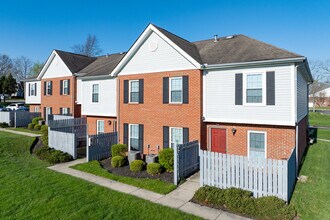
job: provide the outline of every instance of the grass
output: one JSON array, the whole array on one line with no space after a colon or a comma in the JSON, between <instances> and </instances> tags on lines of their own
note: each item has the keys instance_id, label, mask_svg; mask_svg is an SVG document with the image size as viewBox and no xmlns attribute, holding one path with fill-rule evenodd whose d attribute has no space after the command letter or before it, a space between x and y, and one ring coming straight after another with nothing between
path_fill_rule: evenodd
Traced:
<instances>
[{"instance_id":1,"label":"grass","mask_svg":"<svg viewBox=\"0 0 330 220\"><path fill-rule=\"evenodd\" d=\"M330 143L326 142L318 141L318 143L313 145L309 148L308 153L299 175L304 175L308 176L308 181L304 183L297 182L295 190L292 197L291 202L295 207L301 219L329 219L330 215L330 204L329 200L330 196L330 174L329 170L330 166Z\"/></svg>"},{"instance_id":2,"label":"grass","mask_svg":"<svg viewBox=\"0 0 330 220\"><path fill-rule=\"evenodd\" d=\"M156 179L140 178L136 178L121 176L111 173L101 167L98 161L92 161L90 162L76 165L72 167L72 168L97 175L100 176L120 182L142 188L162 194L166 194L172 191L177 187L173 184L168 183L161 180Z\"/></svg>"},{"instance_id":3,"label":"grass","mask_svg":"<svg viewBox=\"0 0 330 220\"><path fill-rule=\"evenodd\" d=\"M311 125L322 126L329 126L330 128L330 115L321 114L316 112L310 112L309 115L309 121Z\"/></svg>"},{"instance_id":4,"label":"grass","mask_svg":"<svg viewBox=\"0 0 330 220\"><path fill-rule=\"evenodd\" d=\"M39 130L34 130L26 128L21 127L19 128L7 128L8 130L12 130L16 131L25 132L37 134L41 134L41 131Z\"/></svg>"},{"instance_id":5,"label":"grass","mask_svg":"<svg viewBox=\"0 0 330 220\"><path fill-rule=\"evenodd\" d=\"M317 132L317 138L330 140L330 128L329 130L327 129L318 129Z\"/></svg>"},{"instance_id":6,"label":"grass","mask_svg":"<svg viewBox=\"0 0 330 220\"><path fill-rule=\"evenodd\" d=\"M129 195L118 192L87 182L83 180L53 171L46 168L49 164L30 155L29 148L32 143L35 139L19 135L2 132L0 133L0 219L151 219L192 219L197 218L191 215L166 207Z\"/></svg>"}]
</instances>

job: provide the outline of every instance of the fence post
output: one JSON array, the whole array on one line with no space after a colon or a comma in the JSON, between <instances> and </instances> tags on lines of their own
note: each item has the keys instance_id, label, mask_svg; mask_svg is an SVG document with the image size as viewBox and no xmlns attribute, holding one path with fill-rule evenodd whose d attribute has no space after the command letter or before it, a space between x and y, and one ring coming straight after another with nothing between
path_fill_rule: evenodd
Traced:
<instances>
[{"instance_id":1,"label":"fence post","mask_svg":"<svg viewBox=\"0 0 330 220\"><path fill-rule=\"evenodd\" d=\"M178 183L178 153L177 144L174 144L174 184L177 185Z\"/></svg>"},{"instance_id":2,"label":"fence post","mask_svg":"<svg viewBox=\"0 0 330 220\"><path fill-rule=\"evenodd\" d=\"M204 166L203 168L204 164L204 159L203 150L201 149L199 149L199 153L200 165L200 185L202 188L203 184L204 172Z\"/></svg>"},{"instance_id":3,"label":"fence post","mask_svg":"<svg viewBox=\"0 0 330 220\"><path fill-rule=\"evenodd\" d=\"M89 151L90 145L90 138L87 134L86 141L87 139L86 144L86 161L89 162L90 160L90 155Z\"/></svg>"}]
</instances>

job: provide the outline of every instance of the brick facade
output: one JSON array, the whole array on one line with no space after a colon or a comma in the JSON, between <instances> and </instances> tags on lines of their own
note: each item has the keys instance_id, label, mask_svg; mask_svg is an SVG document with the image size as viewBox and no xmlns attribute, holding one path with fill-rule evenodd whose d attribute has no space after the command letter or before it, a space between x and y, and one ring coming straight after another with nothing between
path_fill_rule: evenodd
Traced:
<instances>
[{"instance_id":1,"label":"brick facade","mask_svg":"<svg viewBox=\"0 0 330 220\"><path fill-rule=\"evenodd\" d=\"M29 107L29 112L36 112L35 109L37 106L38 108L38 112L42 112L41 105L39 104L30 104Z\"/></svg>"},{"instance_id":2,"label":"brick facade","mask_svg":"<svg viewBox=\"0 0 330 220\"><path fill-rule=\"evenodd\" d=\"M233 154L238 155L247 156L248 152L248 131L261 131L266 132L267 141L266 139L267 147L266 151L267 153L267 158L278 159L285 159L290 157L291 153L295 146L296 135L295 128L296 127L290 126L260 125L238 124L216 123L207 123L204 127L203 134L202 136L206 137L206 145L204 145L204 149L211 149L211 139L209 129L213 127L225 128L227 131L227 154ZM234 135L231 129L236 128L236 132Z\"/></svg>"},{"instance_id":3,"label":"brick facade","mask_svg":"<svg viewBox=\"0 0 330 220\"><path fill-rule=\"evenodd\" d=\"M185 127L189 128L189 140L200 140L201 132L202 100L202 72L199 70L183 70L179 71L175 71L130 75L119 75L120 90L119 92L120 102L119 106L120 132L120 143L123 143L123 124L144 124L144 146L143 150L144 154L151 153L158 153L157 145L161 150L163 147L163 126L176 127ZM189 104L163 104L163 77L186 76L184 75L189 75ZM136 80L139 79L144 79L144 104L124 104L124 80ZM150 149L148 150L148 145L150 145Z\"/></svg>"},{"instance_id":4,"label":"brick facade","mask_svg":"<svg viewBox=\"0 0 330 220\"><path fill-rule=\"evenodd\" d=\"M55 114L60 114L60 108L70 108L70 114L74 115L74 117L80 117L81 115L81 110L80 105L75 104L76 98L76 89L77 85L76 78L77 77L71 76L67 77L63 77L44 79L41 80L41 107L42 117L44 117L44 107L52 107L52 113ZM70 79L70 94L68 95L60 95L60 81L63 80L68 80L66 79ZM44 82L47 81L52 81L52 95L44 95Z\"/></svg>"},{"instance_id":5,"label":"brick facade","mask_svg":"<svg viewBox=\"0 0 330 220\"><path fill-rule=\"evenodd\" d=\"M104 132L106 133L113 132L117 130L117 118L113 117L90 116L86 116L87 120L88 130L88 134L91 135L97 134L97 120L104 120ZM109 122L110 120L110 124L109 126Z\"/></svg>"}]
</instances>

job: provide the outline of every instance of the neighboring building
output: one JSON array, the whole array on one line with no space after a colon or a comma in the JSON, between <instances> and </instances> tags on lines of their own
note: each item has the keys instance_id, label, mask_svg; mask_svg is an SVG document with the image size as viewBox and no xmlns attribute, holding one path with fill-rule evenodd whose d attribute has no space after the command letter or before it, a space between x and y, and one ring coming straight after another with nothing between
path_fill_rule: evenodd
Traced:
<instances>
[{"instance_id":1,"label":"neighboring building","mask_svg":"<svg viewBox=\"0 0 330 220\"><path fill-rule=\"evenodd\" d=\"M314 98L313 96L315 95L315 106L318 107L330 107L330 84L326 83L313 83L311 86L309 97L309 107L313 107L314 105ZM313 94L314 92L315 94Z\"/></svg>"},{"instance_id":2,"label":"neighboring building","mask_svg":"<svg viewBox=\"0 0 330 220\"><path fill-rule=\"evenodd\" d=\"M117 131L117 82L115 78L110 76L110 74L115 67L123 57L124 53L114 54L101 57L99 57L92 63L77 73L78 77L78 100L77 104L81 104L81 111L83 116L87 118L88 130L88 134L96 134Z\"/></svg>"},{"instance_id":3,"label":"neighboring building","mask_svg":"<svg viewBox=\"0 0 330 220\"><path fill-rule=\"evenodd\" d=\"M202 148L212 151L232 154L279 159L287 159L295 147L299 148L298 153L300 159L307 144L308 85L312 79L306 58L250 38L243 35L238 35L195 42L189 42L165 30L150 24L139 37L111 74L118 77L119 104L118 123L121 143L127 143L130 150L139 150L144 154L155 153L164 148L193 140L200 140Z\"/></svg>"},{"instance_id":4,"label":"neighboring building","mask_svg":"<svg viewBox=\"0 0 330 220\"><path fill-rule=\"evenodd\" d=\"M95 58L85 56L62 51L58 50L54 50L51 54L37 78L40 82L41 102L40 106L43 118L44 116L50 114L72 115L75 117L81 117L81 108L80 104L77 104L77 80L75 74L76 73L97 59Z\"/></svg>"}]
</instances>

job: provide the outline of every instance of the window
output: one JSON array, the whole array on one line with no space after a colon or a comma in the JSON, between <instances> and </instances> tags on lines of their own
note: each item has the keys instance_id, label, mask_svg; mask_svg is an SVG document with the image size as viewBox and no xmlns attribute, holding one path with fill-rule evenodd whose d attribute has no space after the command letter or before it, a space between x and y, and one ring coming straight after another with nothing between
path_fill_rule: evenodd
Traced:
<instances>
[{"instance_id":1,"label":"window","mask_svg":"<svg viewBox=\"0 0 330 220\"><path fill-rule=\"evenodd\" d=\"M46 110L46 115L47 117L50 113L51 115L51 107L47 107Z\"/></svg>"},{"instance_id":2,"label":"window","mask_svg":"<svg viewBox=\"0 0 330 220\"><path fill-rule=\"evenodd\" d=\"M66 115L70 114L69 109L70 108L62 108L62 115Z\"/></svg>"},{"instance_id":3,"label":"window","mask_svg":"<svg viewBox=\"0 0 330 220\"><path fill-rule=\"evenodd\" d=\"M266 158L266 132L249 131L248 133L249 137L248 135L249 154L249 157L252 158Z\"/></svg>"},{"instance_id":4,"label":"window","mask_svg":"<svg viewBox=\"0 0 330 220\"><path fill-rule=\"evenodd\" d=\"M174 146L178 144L182 144L183 142L183 129L181 128L177 128L171 127L170 130L170 147L173 148L174 148Z\"/></svg>"},{"instance_id":5,"label":"window","mask_svg":"<svg viewBox=\"0 0 330 220\"><path fill-rule=\"evenodd\" d=\"M35 112L39 112L39 106L35 106L34 111Z\"/></svg>"},{"instance_id":6,"label":"window","mask_svg":"<svg viewBox=\"0 0 330 220\"><path fill-rule=\"evenodd\" d=\"M104 120L97 120L97 134L105 133L104 132Z\"/></svg>"},{"instance_id":7,"label":"window","mask_svg":"<svg viewBox=\"0 0 330 220\"><path fill-rule=\"evenodd\" d=\"M132 80L130 81L129 82L129 88L130 94L129 92L130 96L130 103L138 103L139 101L139 81L137 80Z\"/></svg>"},{"instance_id":8,"label":"window","mask_svg":"<svg viewBox=\"0 0 330 220\"><path fill-rule=\"evenodd\" d=\"M68 84L68 80L63 80L63 93L64 95L68 95L69 93L68 94L68 89L69 85Z\"/></svg>"},{"instance_id":9,"label":"window","mask_svg":"<svg viewBox=\"0 0 330 220\"><path fill-rule=\"evenodd\" d=\"M92 102L94 103L98 103L99 101L99 84L93 84L92 87Z\"/></svg>"},{"instance_id":10,"label":"window","mask_svg":"<svg viewBox=\"0 0 330 220\"><path fill-rule=\"evenodd\" d=\"M173 77L175 78L170 78L170 102L173 103L182 103L182 77Z\"/></svg>"},{"instance_id":11,"label":"window","mask_svg":"<svg viewBox=\"0 0 330 220\"><path fill-rule=\"evenodd\" d=\"M51 95L52 93L51 89L52 91L51 81L47 81L46 84L47 91L46 89L47 93L47 95Z\"/></svg>"},{"instance_id":12,"label":"window","mask_svg":"<svg viewBox=\"0 0 330 220\"><path fill-rule=\"evenodd\" d=\"M35 83L31 83L33 84L30 84L30 96L36 96L35 85Z\"/></svg>"},{"instance_id":13,"label":"window","mask_svg":"<svg viewBox=\"0 0 330 220\"><path fill-rule=\"evenodd\" d=\"M138 151L139 149L139 125L137 124L130 124L129 127L129 142L130 150Z\"/></svg>"},{"instance_id":14,"label":"window","mask_svg":"<svg viewBox=\"0 0 330 220\"><path fill-rule=\"evenodd\" d=\"M262 93L263 93L262 88L262 74L248 74L246 77L246 103L262 103L262 98L263 100Z\"/></svg>"}]
</instances>

